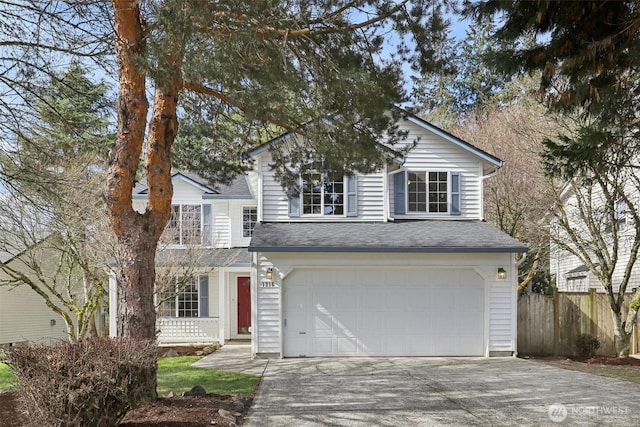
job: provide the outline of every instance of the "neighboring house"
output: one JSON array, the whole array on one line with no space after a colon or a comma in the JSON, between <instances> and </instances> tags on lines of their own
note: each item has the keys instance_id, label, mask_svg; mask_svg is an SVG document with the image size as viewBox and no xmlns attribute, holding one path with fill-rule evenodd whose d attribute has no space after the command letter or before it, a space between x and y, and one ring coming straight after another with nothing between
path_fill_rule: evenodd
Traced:
<instances>
[{"instance_id":1,"label":"neighboring house","mask_svg":"<svg viewBox=\"0 0 640 427\"><path fill-rule=\"evenodd\" d=\"M348 356L499 356L516 354L516 254L527 250L524 245L483 221L483 181L501 168L502 161L416 117L409 115L400 124L418 144L404 158L392 159L379 173L336 176L324 171L300 177L299 194L284 190L269 167L271 146L295 135L286 134L251 152L256 168L227 187L213 188L193 174L174 174L174 217L169 226L197 230L191 234L207 248L199 267L199 279L175 299L171 315L159 317L160 341L196 341L194 335L223 342L235 338L251 338L253 357ZM134 189L134 199L145 199L144 184ZM181 250L180 241L189 237L175 238L175 250ZM111 304L115 308L115 287L112 283ZM112 309L112 331L115 331L115 309Z\"/></svg>"},{"instance_id":2,"label":"neighboring house","mask_svg":"<svg viewBox=\"0 0 640 427\"><path fill-rule=\"evenodd\" d=\"M578 201L571 187L567 185L561 195L562 204L571 225L578 237L584 241L584 245L596 268L600 266L590 247L608 245L608 250L612 250L612 227L616 228L619 242L618 257L612 280L613 292L617 292L630 256L631 246L636 231L629 213L624 202L616 202L612 220L607 210L603 208L605 201L600 188L595 182L591 188L592 193ZM588 292L593 288L599 293L604 293L605 289L598 278L590 270L581 259L568 251L561 248L551 238L550 274L555 278L558 291L563 292ZM640 285L640 267L636 261L626 291L631 292ZM561 229L555 232L562 237L565 232ZM574 246L568 237L561 239ZM591 225L586 225L584 217L588 219ZM638 190L631 189L634 194ZM596 235L602 238L597 240Z\"/></svg>"},{"instance_id":3,"label":"neighboring house","mask_svg":"<svg viewBox=\"0 0 640 427\"><path fill-rule=\"evenodd\" d=\"M46 305L44 298L26 284L21 284L17 286L0 285L0 347L26 342L52 342L68 339L69 335L63 318ZM43 269L39 272L45 278L55 276L56 265L46 261L57 258L60 253L48 246L48 240L57 237L52 235L27 248L17 243L4 246L13 248L12 252L0 252L0 264L5 265L10 269L21 273L37 282L37 277L30 266L34 264L34 259L43 259L38 265ZM8 274L0 267L0 283L10 281ZM100 315L97 319L98 329L101 329ZM82 295L82 290L78 288L78 295Z\"/></svg>"}]
</instances>

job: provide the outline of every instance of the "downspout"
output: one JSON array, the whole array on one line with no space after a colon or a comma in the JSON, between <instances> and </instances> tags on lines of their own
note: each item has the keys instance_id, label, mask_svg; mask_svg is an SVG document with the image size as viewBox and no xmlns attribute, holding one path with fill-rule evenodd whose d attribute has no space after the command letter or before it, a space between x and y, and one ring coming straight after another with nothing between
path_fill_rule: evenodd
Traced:
<instances>
[{"instance_id":1,"label":"downspout","mask_svg":"<svg viewBox=\"0 0 640 427\"><path fill-rule=\"evenodd\" d=\"M384 177L383 188L383 211L384 209L383 216L383 222L388 222L389 220L394 221L391 217L389 197L390 197L389 192L389 180L388 167L385 161L383 172Z\"/></svg>"}]
</instances>

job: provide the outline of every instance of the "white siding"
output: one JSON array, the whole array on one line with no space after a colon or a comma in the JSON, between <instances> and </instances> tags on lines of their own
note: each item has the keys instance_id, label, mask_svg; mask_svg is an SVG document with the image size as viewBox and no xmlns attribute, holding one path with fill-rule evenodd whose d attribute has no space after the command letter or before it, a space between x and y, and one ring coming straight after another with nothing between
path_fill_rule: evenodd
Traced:
<instances>
[{"instance_id":1,"label":"white siding","mask_svg":"<svg viewBox=\"0 0 640 427\"><path fill-rule=\"evenodd\" d=\"M213 246L219 248L227 248L231 247L231 224L232 220L230 216L230 206L231 202L228 200L212 200L213 230Z\"/></svg>"},{"instance_id":2,"label":"white siding","mask_svg":"<svg viewBox=\"0 0 640 427\"><path fill-rule=\"evenodd\" d=\"M258 259L257 271L258 283L257 329L254 331L255 353L280 353L281 336L280 321L281 275L285 276L296 267L309 268L313 267L326 268L329 273L334 268L353 267L364 268L374 266L378 268L388 268L391 273L394 269L442 267L461 268L473 268L485 281L486 296L485 331L487 331L487 354L496 351L516 352L516 277L515 268L511 254L406 254L385 253L365 254L336 253L260 253ZM260 288L264 269L273 265L276 278L276 287ZM507 271L507 279L503 281L496 280L497 267L504 267Z\"/></svg>"},{"instance_id":3,"label":"white siding","mask_svg":"<svg viewBox=\"0 0 640 427\"><path fill-rule=\"evenodd\" d=\"M281 311L280 307L281 301L281 289L279 280L273 280L277 287L270 287L264 276L264 271L272 264L262 257L258 269L257 278L256 297L252 300L256 302L254 309L255 315L253 318L254 327L252 331L253 351L254 354L280 354L281 350Z\"/></svg>"},{"instance_id":4,"label":"white siding","mask_svg":"<svg viewBox=\"0 0 640 427\"><path fill-rule=\"evenodd\" d=\"M417 145L410 150L402 167L404 169L414 171L435 171L458 172L461 178L461 215L437 214L415 214L403 215L402 218L423 219L431 218L464 220L475 219L482 219L482 192L483 160L465 149L408 121L400 122L400 129L408 132L407 140L398 144L396 148L400 149L417 139ZM401 218L394 214L394 201L393 174L386 178L383 171L368 175L358 175L358 217L334 217L302 216L298 218L288 218L288 198L280 183L275 180L269 164L272 160L268 151L259 155L258 162L262 185L262 219L267 222L280 221L384 221L388 216ZM384 212L386 196L390 212ZM388 190L385 195L385 178Z\"/></svg>"},{"instance_id":5,"label":"white siding","mask_svg":"<svg viewBox=\"0 0 640 427\"><path fill-rule=\"evenodd\" d=\"M222 274L217 272L212 272L208 273L209 278L208 281L209 289L208 300L209 298L208 309L209 317L220 317L220 307L219 302L220 298L219 285L219 281L218 274Z\"/></svg>"},{"instance_id":6,"label":"white siding","mask_svg":"<svg viewBox=\"0 0 640 427\"><path fill-rule=\"evenodd\" d=\"M489 300L490 351L513 351L516 344L514 331L515 319L517 319L513 285L510 281L497 281L493 280L490 287ZM507 274L513 275L512 271Z\"/></svg>"},{"instance_id":7,"label":"white siding","mask_svg":"<svg viewBox=\"0 0 640 427\"><path fill-rule=\"evenodd\" d=\"M390 176L389 185L390 217L402 218L476 219L482 219L482 164L480 158L458 146L434 134L426 132L419 126L410 122L402 122L400 128L408 132L407 141L412 141L417 138L419 139L415 147L409 151L402 168L411 171L430 171L459 172L461 177L461 215L452 216L448 214L413 213L406 215L394 215L394 188L393 175Z\"/></svg>"},{"instance_id":8,"label":"white siding","mask_svg":"<svg viewBox=\"0 0 640 427\"><path fill-rule=\"evenodd\" d=\"M384 202L384 176L383 172L368 175L358 174L358 217L334 216L301 216L297 218L290 218L288 210L289 202L286 194L279 182L275 180L274 175L269 166L272 159L269 153L262 153L259 162L263 185L262 198L262 219L266 222L284 221L289 222L324 221L332 222L341 221L385 221Z\"/></svg>"}]
</instances>

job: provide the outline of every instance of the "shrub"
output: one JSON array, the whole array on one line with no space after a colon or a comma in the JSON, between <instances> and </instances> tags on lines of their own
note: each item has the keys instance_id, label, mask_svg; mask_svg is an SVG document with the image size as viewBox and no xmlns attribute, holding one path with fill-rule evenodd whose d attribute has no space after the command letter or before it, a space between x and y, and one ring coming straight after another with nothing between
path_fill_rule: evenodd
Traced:
<instances>
[{"instance_id":1,"label":"shrub","mask_svg":"<svg viewBox=\"0 0 640 427\"><path fill-rule=\"evenodd\" d=\"M24 411L33 425L63 426L117 426L128 410L138 406L149 397L149 383L155 384L156 362L156 347L154 343L101 337L84 339L74 342L63 342L50 346L44 344L16 346L9 354L10 364L18 379L18 394Z\"/></svg>"},{"instance_id":2,"label":"shrub","mask_svg":"<svg viewBox=\"0 0 640 427\"><path fill-rule=\"evenodd\" d=\"M574 344L574 349L577 355L583 357L593 357L600 346L598 338L588 334L580 334L577 338Z\"/></svg>"}]
</instances>

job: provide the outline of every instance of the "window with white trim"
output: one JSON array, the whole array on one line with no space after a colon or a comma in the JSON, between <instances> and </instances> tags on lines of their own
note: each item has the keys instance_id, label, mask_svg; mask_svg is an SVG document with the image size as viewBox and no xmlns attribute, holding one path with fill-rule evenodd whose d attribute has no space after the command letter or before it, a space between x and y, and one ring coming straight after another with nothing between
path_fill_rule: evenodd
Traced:
<instances>
[{"instance_id":1,"label":"window with white trim","mask_svg":"<svg viewBox=\"0 0 640 427\"><path fill-rule=\"evenodd\" d=\"M196 244L198 245L202 244L202 205L175 204L171 208L171 215L165 233L165 239L170 243L182 245Z\"/></svg>"},{"instance_id":2,"label":"window with white trim","mask_svg":"<svg viewBox=\"0 0 640 427\"><path fill-rule=\"evenodd\" d=\"M407 177L407 204L408 212L449 213L448 178L448 172L408 172Z\"/></svg>"},{"instance_id":3,"label":"window with white trim","mask_svg":"<svg viewBox=\"0 0 640 427\"><path fill-rule=\"evenodd\" d=\"M311 172L302 175L302 184L301 188L302 198L302 215L330 215L341 216L345 214L344 197L344 176L329 172Z\"/></svg>"},{"instance_id":4,"label":"window with white trim","mask_svg":"<svg viewBox=\"0 0 640 427\"><path fill-rule=\"evenodd\" d=\"M257 221L257 207L243 207L243 237L247 238L251 237Z\"/></svg>"},{"instance_id":5,"label":"window with white trim","mask_svg":"<svg viewBox=\"0 0 640 427\"><path fill-rule=\"evenodd\" d=\"M158 310L158 316L171 317L199 317L199 286L197 277L186 279L182 277L176 277L173 282L164 289L159 292L159 296L161 300Z\"/></svg>"}]
</instances>

